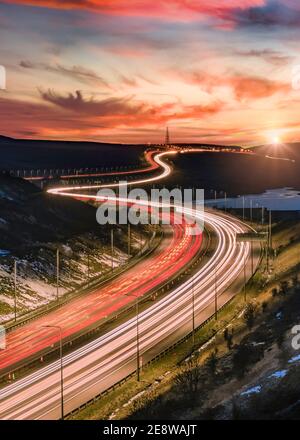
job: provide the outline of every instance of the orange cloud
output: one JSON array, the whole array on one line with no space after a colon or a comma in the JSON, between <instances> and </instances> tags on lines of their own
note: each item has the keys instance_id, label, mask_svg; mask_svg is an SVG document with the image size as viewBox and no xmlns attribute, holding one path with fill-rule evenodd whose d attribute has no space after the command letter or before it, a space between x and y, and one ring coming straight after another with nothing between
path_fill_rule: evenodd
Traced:
<instances>
[{"instance_id":1,"label":"orange cloud","mask_svg":"<svg viewBox=\"0 0 300 440\"><path fill-rule=\"evenodd\" d=\"M216 0L209 2L202 2L198 0L158 0L160 1L147 0L74 0L3 0L7 3L11 3L35 6L62 9L84 9L112 15L133 16L141 16L161 18L168 20L172 19L181 20L199 19L202 16L211 16L222 19L228 18L228 13L233 10L245 10L254 7L265 6L266 0Z\"/></svg>"},{"instance_id":2,"label":"orange cloud","mask_svg":"<svg viewBox=\"0 0 300 440\"><path fill-rule=\"evenodd\" d=\"M180 72L178 77L191 84L198 85L211 94L214 88L226 86L231 88L236 99L239 100L255 100L269 97L279 92L284 93L290 92L291 88L289 84L284 83L266 78L242 75L234 74L236 75L226 76L220 75L219 77L203 72L199 72Z\"/></svg>"},{"instance_id":3,"label":"orange cloud","mask_svg":"<svg viewBox=\"0 0 300 440\"><path fill-rule=\"evenodd\" d=\"M129 130L135 128L154 127L163 126L171 121L198 119L203 119L222 110L222 104L218 102L205 106L199 105L187 106L170 103L166 103L156 106L137 101L132 97L117 98L112 97L98 101L90 98L84 98L81 92L77 91L73 94L62 95L50 90L40 92L42 100L40 104L13 99L0 98L0 132L12 136L41 137L47 137L47 133L56 134L57 138L62 132L64 137L73 137L75 132L77 138L82 138L87 135L101 136L101 131L119 129Z\"/></svg>"},{"instance_id":4,"label":"orange cloud","mask_svg":"<svg viewBox=\"0 0 300 440\"><path fill-rule=\"evenodd\" d=\"M229 83L232 87L235 95L238 100L249 99L253 100L257 99L266 98L271 96L279 92L288 92L292 88L288 85L280 82L262 78L254 77L235 76L229 79Z\"/></svg>"}]
</instances>

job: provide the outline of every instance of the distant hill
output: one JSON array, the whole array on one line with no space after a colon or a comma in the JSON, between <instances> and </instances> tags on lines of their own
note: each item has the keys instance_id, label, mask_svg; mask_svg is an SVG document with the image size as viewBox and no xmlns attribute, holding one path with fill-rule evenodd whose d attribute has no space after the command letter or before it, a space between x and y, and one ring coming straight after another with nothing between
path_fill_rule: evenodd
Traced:
<instances>
[{"instance_id":1,"label":"distant hill","mask_svg":"<svg viewBox=\"0 0 300 440\"><path fill-rule=\"evenodd\" d=\"M104 167L113 167L130 165L134 166L138 165L145 149L144 145L129 145L89 142L61 141L35 140L15 139L0 135L0 169L14 169L63 168Z\"/></svg>"},{"instance_id":2,"label":"distant hill","mask_svg":"<svg viewBox=\"0 0 300 440\"><path fill-rule=\"evenodd\" d=\"M0 135L0 142L12 142L16 140L12 138L6 136Z\"/></svg>"},{"instance_id":3,"label":"distant hill","mask_svg":"<svg viewBox=\"0 0 300 440\"><path fill-rule=\"evenodd\" d=\"M300 160L300 143L286 143L288 144L270 145L266 145L260 146L253 148L253 152L254 151L259 154L266 155L272 157L286 158L294 160Z\"/></svg>"}]
</instances>

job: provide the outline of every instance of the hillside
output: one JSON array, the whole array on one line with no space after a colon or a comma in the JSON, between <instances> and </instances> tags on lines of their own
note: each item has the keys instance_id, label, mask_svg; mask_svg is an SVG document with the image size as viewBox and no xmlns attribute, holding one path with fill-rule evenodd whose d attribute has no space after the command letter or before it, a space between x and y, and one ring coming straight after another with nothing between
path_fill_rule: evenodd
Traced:
<instances>
[{"instance_id":1,"label":"hillside","mask_svg":"<svg viewBox=\"0 0 300 440\"><path fill-rule=\"evenodd\" d=\"M300 143L286 143L288 144L270 145L266 145L260 146L253 148L253 152L254 151L259 154L264 155L268 155L268 156L294 160L299 161L300 159Z\"/></svg>"},{"instance_id":2,"label":"hillside","mask_svg":"<svg viewBox=\"0 0 300 440\"><path fill-rule=\"evenodd\" d=\"M300 290L299 267L300 231L298 222L291 221L278 223L273 230L273 244L277 256L271 259L271 270L268 275L264 262L247 289L247 305L243 305L242 294L233 301L231 306L220 314L218 323L208 325L214 326L207 343L194 351L193 355L184 360L166 377L134 400L117 414L116 418L124 418L148 420L155 419L188 420L293 419L299 420L300 398L299 374L300 370L300 349L294 343L300 339L294 337L297 333L294 328L300 321ZM198 331L200 335L205 332L205 328Z\"/></svg>"},{"instance_id":3,"label":"hillside","mask_svg":"<svg viewBox=\"0 0 300 440\"><path fill-rule=\"evenodd\" d=\"M46 304L56 297L56 249L60 249L60 296L78 287L83 283L87 282L88 270L90 277L99 277L111 270L110 226L99 226L96 222L96 208L75 200L59 198L44 193L27 181L5 175L0 175L0 322L12 317L14 292L13 265L16 260L18 264L18 312L24 312ZM128 259L127 252L127 237L121 228L115 228L115 238L114 267L124 263ZM132 243L134 247L139 248L141 236L133 232Z\"/></svg>"},{"instance_id":4,"label":"hillside","mask_svg":"<svg viewBox=\"0 0 300 440\"><path fill-rule=\"evenodd\" d=\"M3 136L0 136L0 170L11 169L17 169L62 168L66 169L74 167L114 167L128 165L137 166L140 162L140 158L142 157L145 146L83 142L59 141L31 140L14 139Z\"/></svg>"}]
</instances>

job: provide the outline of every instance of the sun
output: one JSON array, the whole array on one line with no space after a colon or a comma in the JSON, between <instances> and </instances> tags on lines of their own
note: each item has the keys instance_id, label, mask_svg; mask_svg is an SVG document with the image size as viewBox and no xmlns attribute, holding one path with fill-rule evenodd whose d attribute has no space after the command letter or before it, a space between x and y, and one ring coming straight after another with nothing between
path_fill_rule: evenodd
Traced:
<instances>
[{"instance_id":1,"label":"sun","mask_svg":"<svg viewBox=\"0 0 300 440\"><path fill-rule=\"evenodd\" d=\"M272 135L272 144L275 145L279 145L281 142L281 140L279 136L278 135L274 135L273 137Z\"/></svg>"}]
</instances>

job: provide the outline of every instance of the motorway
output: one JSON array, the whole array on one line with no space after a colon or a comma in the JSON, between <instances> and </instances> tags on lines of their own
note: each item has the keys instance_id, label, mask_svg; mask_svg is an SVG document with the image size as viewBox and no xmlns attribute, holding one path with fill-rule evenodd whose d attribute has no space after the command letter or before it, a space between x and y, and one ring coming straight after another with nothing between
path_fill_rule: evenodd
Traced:
<instances>
[{"instance_id":1,"label":"motorway","mask_svg":"<svg viewBox=\"0 0 300 440\"><path fill-rule=\"evenodd\" d=\"M6 338L7 348L0 351L0 374L14 369L19 365L23 364L26 360L36 358L43 354L54 344L58 343L60 337L57 331L42 326L49 325L62 326L64 341L70 339L84 330L98 324L108 316L132 302L135 297L141 297L159 287L180 272L194 257L200 249L202 239L202 235L189 235L187 225L174 224L173 227L166 228L164 238L155 251L147 258L137 263L126 272L102 286L93 290L70 301L59 308L47 314L9 332Z\"/></svg>"},{"instance_id":2,"label":"motorway","mask_svg":"<svg viewBox=\"0 0 300 440\"><path fill-rule=\"evenodd\" d=\"M62 326L63 330L62 334L64 341L70 340L81 332L94 326L102 320L133 301L135 297L141 297L154 289L158 290L160 286L178 274L194 257L200 249L202 240L202 234L193 236L188 233L188 227L186 223L176 224L173 217L173 224L165 228L164 238L156 250L148 258L144 259L132 267L125 273L100 288L95 289L88 293L74 299L55 310L23 326L12 330L7 333L6 340L7 349L0 351L0 375L6 374L29 361L37 358L50 351L52 346L59 342L59 333L50 329L43 326L48 325ZM162 167L162 172L156 179L166 177L171 171L170 166L164 163L161 158L164 155L156 151L148 153L151 170ZM66 187L50 190L50 193L58 194L65 193ZM84 198L83 195L76 194L76 198ZM74 190L78 187L72 187L73 192L69 194L74 195ZM127 199L123 199L123 203L127 203ZM96 195L96 201L101 200ZM91 195L87 198L92 199ZM179 215L175 213L175 217Z\"/></svg>"},{"instance_id":3,"label":"motorway","mask_svg":"<svg viewBox=\"0 0 300 440\"><path fill-rule=\"evenodd\" d=\"M212 314L212 308L217 294L220 304L224 302L223 293L237 279L250 255L250 243L236 243L236 234L248 230L246 226L232 217L208 211L199 213L190 208L182 208L186 214L205 222L216 233L217 243L213 256L192 277L141 313L139 318L140 338L140 362L145 363L166 347L191 331L192 321L192 292L194 296L195 321L197 325ZM109 332L64 357L64 397L65 413L69 413L135 370L136 366L136 319L132 318ZM60 417L60 385L59 362L57 361L0 390L0 419L56 419ZM78 186L51 189L52 194L98 200L96 196L82 192L85 188L90 190L91 186ZM172 170L163 160L163 156L177 153L171 151L157 154L154 159L163 170L159 176L138 180L134 184L140 184L166 177ZM184 235L192 237L190 227L186 225ZM184 249L186 253L190 249L190 245ZM98 184L92 188L100 188ZM114 185L104 185L109 188Z\"/></svg>"}]
</instances>

